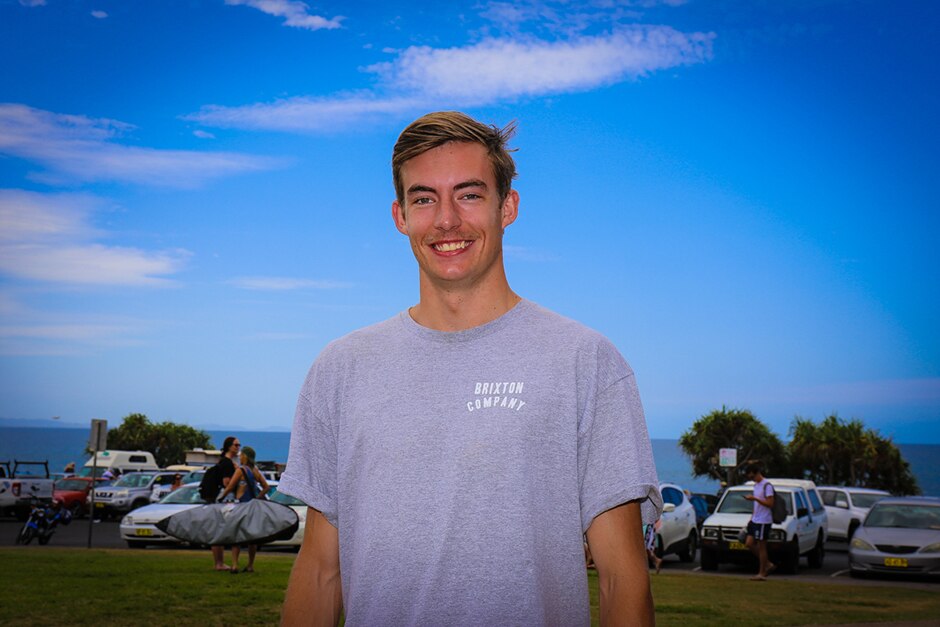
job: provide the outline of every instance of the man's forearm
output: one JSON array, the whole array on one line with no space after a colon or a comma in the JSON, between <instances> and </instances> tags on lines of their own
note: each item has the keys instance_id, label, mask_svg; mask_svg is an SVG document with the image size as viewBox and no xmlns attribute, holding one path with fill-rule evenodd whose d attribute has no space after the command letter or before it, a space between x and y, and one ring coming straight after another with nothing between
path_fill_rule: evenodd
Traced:
<instances>
[{"instance_id":1,"label":"man's forearm","mask_svg":"<svg viewBox=\"0 0 940 627\"><path fill-rule=\"evenodd\" d=\"M286 626L308 625L320 627L334 627L338 625L342 609L342 601L341 580L339 570L326 572L310 560L302 559L303 547L292 569L281 615L281 625Z\"/></svg>"},{"instance_id":2,"label":"man's forearm","mask_svg":"<svg viewBox=\"0 0 940 627\"><path fill-rule=\"evenodd\" d=\"M599 574L599 618L602 627L638 626L655 625L654 609L648 572L645 567L634 576L611 575L606 577Z\"/></svg>"}]
</instances>

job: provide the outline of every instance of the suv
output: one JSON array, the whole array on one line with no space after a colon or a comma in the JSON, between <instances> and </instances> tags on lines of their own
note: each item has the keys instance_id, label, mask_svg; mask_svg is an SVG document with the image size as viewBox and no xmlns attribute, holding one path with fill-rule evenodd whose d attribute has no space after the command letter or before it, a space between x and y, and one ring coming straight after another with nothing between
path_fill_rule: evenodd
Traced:
<instances>
[{"instance_id":1,"label":"suv","mask_svg":"<svg viewBox=\"0 0 940 627\"><path fill-rule=\"evenodd\" d=\"M695 508L682 488L674 484L662 483L660 489L664 505L660 528L656 534L656 541L655 552L658 557L673 553L679 556L680 560L684 562L692 562L695 558L699 542Z\"/></svg>"},{"instance_id":2,"label":"suv","mask_svg":"<svg viewBox=\"0 0 940 627\"><path fill-rule=\"evenodd\" d=\"M779 565L782 573L795 574L798 569L799 557L806 556L810 568L818 568L822 566L825 554L824 547L827 535L827 520L824 514L820 515L813 512L810 496L802 485L786 485L790 483L803 484L800 480L779 480L770 480L778 498L783 498L787 507L787 517L781 524L773 524L768 540L768 550L771 560ZM744 497L753 493L753 483L737 486L725 491L713 515L704 522L701 534L701 570L715 571L721 562L746 562L755 559L738 537L752 516L753 503Z\"/></svg>"},{"instance_id":3,"label":"suv","mask_svg":"<svg viewBox=\"0 0 940 627\"><path fill-rule=\"evenodd\" d=\"M833 540L849 542L874 503L890 495L887 491L855 487L821 486L819 491L828 515L830 536Z\"/></svg>"},{"instance_id":4,"label":"suv","mask_svg":"<svg viewBox=\"0 0 940 627\"><path fill-rule=\"evenodd\" d=\"M159 471L161 472L133 472L125 474L112 484L96 488L94 492L94 501L95 513L108 517L112 515L125 513L150 503L150 497L155 485L172 485L176 472Z\"/></svg>"}]
</instances>

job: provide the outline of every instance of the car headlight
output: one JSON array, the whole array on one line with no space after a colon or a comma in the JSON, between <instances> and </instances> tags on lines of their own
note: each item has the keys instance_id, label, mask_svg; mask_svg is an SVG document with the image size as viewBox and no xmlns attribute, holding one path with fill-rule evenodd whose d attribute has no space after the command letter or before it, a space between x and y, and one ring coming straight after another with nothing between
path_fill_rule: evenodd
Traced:
<instances>
[{"instance_id":1,"label":"car headlight","mask_svg":"<svg viewBox=\"0 0 940 627\"><path fill-rule=\"evenodd\" d=\"M935 553L940 552L940 542L937 542L924 547L917 552L924 553Z\"/></svg>"},{"instance_id":2,"label":"car headlight","mask_svg":"<svg viewBox=\"0 0 940 627\"><path fill-rule=\"evenodd\" d=\"M133 517L128 515L123 518L121 524L124 525L132 525L133 523Z\"/></svg>"},{"instance_id":3,"label":"car headlight","mask_svg":"<svg viewBox=\"0 0 940 627\"><path fill-rule=\"evenodd\" d=\"M718 538L719 532L717 528L704 528L702 532L703 537L708 538Z\"/></svg>"},{"instance_id":4,"label":"car headlight","mask_svg":"<svg viewBox=\"0 0 940 627\"><path fill-rule=\"evenodd\" d=\"M128 495L128 491L126 490L119 490L114 493L115 498L116 497L127 497Z\"/></svg>"},{"instance_id":5,"label":"car headlight","mask_svg":"<svg viewBox=\"0 0 940 627\"><path fill-rule=\"evenodd\" d=\"M782 542L786 540L786 533L784 530L776 529L771 529L768 539L769 541Z\"/></svg>"},{"instance_id":6,"label":"car headlight","mask_svg":"<svg viewBox=\"0 0 940 627\"><path fill-rule=\"evenodd\" d=\"M868 542L858 537L854 537L850 543L850 547L858 550L867 551L874 551L875 547Z\"/></svg>"}]
</instances>

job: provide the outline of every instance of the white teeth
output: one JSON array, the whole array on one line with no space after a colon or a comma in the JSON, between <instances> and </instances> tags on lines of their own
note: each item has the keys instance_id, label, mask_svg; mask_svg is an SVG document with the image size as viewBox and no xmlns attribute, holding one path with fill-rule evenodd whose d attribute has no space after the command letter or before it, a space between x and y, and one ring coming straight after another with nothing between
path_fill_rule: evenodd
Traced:
<instances>
[{"instance_id":1,"label":"white teeth","mask_svg":"<svg viewBox=\"0 0 940 627\"><path fill-rule=\"evenodd\" d=\"M460 241L458 242L447 242L433 245L435 249L441 252L450 252L466 248L470 243L466 241Z\"/></svg>"}]
</instances>

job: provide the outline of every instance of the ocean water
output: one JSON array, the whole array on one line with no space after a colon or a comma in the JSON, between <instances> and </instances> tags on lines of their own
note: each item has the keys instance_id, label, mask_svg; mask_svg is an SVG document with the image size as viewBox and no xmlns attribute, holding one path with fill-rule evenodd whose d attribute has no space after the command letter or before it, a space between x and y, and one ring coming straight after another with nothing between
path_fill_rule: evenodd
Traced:
<instances>
[{"instance_id":1,"label":"ocean water","mask_svg":"<svg viewBox=\"0 0 940 627\"><path fill-rule=\"evenodd\" d=\"M89 437L89 431L85 429L18 427L0 427L0 461L14 460L49 461L50 472L61 472L69 461L81 467L88 458L83 452ZM675 483L693 492L716 493L718 488L717 481L693 476L690 461L678 446L677 440L655 439L651 443L660 480ZM258 460L287 462L290 434L286 432L262 431L208 431L213 445L218 446L229 435L238 436L243 445L252 446L256 451ZM897 444L912 469L924 494L940 496L940 465L936 461L940 456L940 444Z\"/></svg>"}]
</instances>

